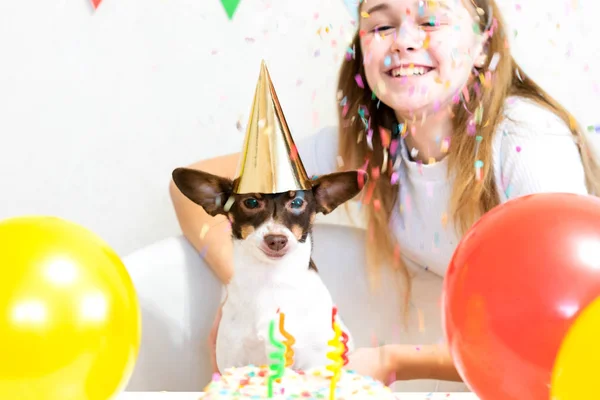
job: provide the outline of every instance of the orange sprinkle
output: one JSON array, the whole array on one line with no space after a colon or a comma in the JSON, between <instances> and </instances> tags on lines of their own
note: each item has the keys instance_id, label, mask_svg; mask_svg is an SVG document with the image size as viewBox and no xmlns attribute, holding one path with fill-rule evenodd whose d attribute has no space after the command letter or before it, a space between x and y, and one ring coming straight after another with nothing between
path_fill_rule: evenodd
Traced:
<instances>
[{"instance_id":1,"label":"orange sprinkle","mask_svg":"<svg viewBox=\"0 0 600 400\"><path fill-rule=\"evenodd\" d=\"M390 146L391 140L391 135L390 130L380 127L379 129L381 137L383 147L387 148Z\"/></svg>"},{"instance_id":2,"label":"orange sprinkle","mask_svg":"<svg viewBox=\"0 0 600 400\"><path fill-rule=\"evenodd\" d=\"M371 171L371 175L374 181L378 179L380 175L380 171L379 167L373 167Z\"/></svg>"},{"instance_id":3,"label":"orange sprinkle","mask_svg":"<svg viewBox=\"0 0 600 400\"><path fill-rule=\"evenodd\" d=\"M374 191L375 187L374 181L371 181L369 185L368 189L365 196L364 203L365 204L369 204L370 201Z\"/></svg>"},{"instance_id":4,"label":"orange sprinkle","mask_svg":"<svg viewBox=\"0 0 600 400\"><path fill-rule=\"evenodd\" d=\"M373 205L376 212L379 212L381 208L380 200L379 199L375 199L373 202Z\"/></svg>"},{"instance_id":5,"label":"orange sprinkle","mask_svg":"<svg viewBox=\"0 0 600 400\"><path fill-rule=\"evenodd\" d=\"M442 215L441 219L442 225L445 229L446 226L448 221L448 217L446 212L445 211Z\"/></svg>"}]
</instances>

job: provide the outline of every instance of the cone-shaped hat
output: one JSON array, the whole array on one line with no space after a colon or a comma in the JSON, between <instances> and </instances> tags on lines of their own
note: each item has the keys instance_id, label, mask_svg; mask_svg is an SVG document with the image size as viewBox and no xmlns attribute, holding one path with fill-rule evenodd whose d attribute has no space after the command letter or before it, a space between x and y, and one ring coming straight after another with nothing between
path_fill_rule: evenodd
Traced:
<instances>
[{"instance_id":1,"label":"cone-shaped hat","mask_svg":"<svg viewBox=\"0 0 600 400\"><path fill-rule=\"evenodd\" d=\"M290 191L311 189L311 185L295 146L268 72L266 65L263 59L246 132L246 135L236 175L239 179L234 187L234 193L280 193Z\"/></svg>"}]
</instances>

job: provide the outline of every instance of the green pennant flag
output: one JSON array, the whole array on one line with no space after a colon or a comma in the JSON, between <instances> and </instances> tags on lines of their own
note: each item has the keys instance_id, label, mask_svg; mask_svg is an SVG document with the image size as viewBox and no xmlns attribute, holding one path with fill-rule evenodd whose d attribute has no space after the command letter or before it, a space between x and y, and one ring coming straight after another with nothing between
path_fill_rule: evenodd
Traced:
<instances>
[{"instance_id":1,"label":"green pennant flag","mask_svg":"<svg viewBox=\"0 0 600 400\"><path fill-rule=\"evenodd\" d=\"M221 2L223 6L224 7L229 19L231 20L241 0L221 0Z\"/></svg>"}]
</instances>

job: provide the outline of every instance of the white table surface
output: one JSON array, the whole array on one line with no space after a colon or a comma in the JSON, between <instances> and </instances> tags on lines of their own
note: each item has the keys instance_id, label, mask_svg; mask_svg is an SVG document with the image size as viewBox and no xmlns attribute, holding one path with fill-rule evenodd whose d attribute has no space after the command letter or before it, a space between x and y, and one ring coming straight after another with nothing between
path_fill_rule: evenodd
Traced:
<instances>
[{"instance_id":1,"label":"white table surface","mask_svg":"<svg viewBox=\"0 0 600 400\"><path fill-rule=\"evenodd\" d=\"M116 400L200 400L202 393L198 392L193 393L189 392L123 392ZM396 393L398 400L477 400L477 397L471 393L448 393L441 392L437 393Z\"/></svg>"}]
</instances>

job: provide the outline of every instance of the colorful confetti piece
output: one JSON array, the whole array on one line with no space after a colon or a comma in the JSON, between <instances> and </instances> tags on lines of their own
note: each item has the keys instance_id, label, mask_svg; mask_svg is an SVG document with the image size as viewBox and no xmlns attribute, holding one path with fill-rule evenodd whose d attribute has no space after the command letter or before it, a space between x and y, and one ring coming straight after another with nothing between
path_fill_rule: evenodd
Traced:
<instances>
[{"instance_id":1,"label":"colorful confetti piece","mask_svg":"<svg viewBox=\"0 0 600 400\"><path fill-rule=\"evenodd\" d=\"M360 74L357 74L355 77L356 82L359 87L363 89L364 89L364 84L362 78Z\"/></svg>"}]
</instances>

